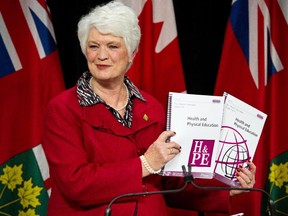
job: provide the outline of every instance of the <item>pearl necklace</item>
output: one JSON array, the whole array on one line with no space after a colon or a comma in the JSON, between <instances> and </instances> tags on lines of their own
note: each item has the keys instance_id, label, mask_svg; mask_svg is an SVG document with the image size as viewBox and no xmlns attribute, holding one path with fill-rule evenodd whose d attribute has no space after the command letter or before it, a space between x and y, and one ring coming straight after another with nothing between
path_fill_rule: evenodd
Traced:
<instances>
[{"instance_id":1,"label":"pearl necklace","mask_svg":"<svg viewBox=\"0 0 288 216\"><path fill-rule=\"evenodd\" d=\"M123 107L122 107L118 109L114 108L116 111L120 111L124 109L125 109L128 104L129 100L129 92L127 86L124 84L126 91L126 95L127 93L126 98L126 102Z\"/></svg>"},{"instance_id":2,"label":"pearl necklace","mask_svg":"<svg viewBox=\"0 0 288 216\"><path fill-rule=\"evenodd\" d=\"M114 109L119 112L120 111L124 109L125 109L128 104L129 100L129 92L127 87L123 82L124 87L125 85L126 93L126 102L123 107L116 109L115 107ZM93 88L92 83L92 81L93 77L91 77L89 81L89 83L91 87L92 88Z\"/></svg>"}]
</instances>

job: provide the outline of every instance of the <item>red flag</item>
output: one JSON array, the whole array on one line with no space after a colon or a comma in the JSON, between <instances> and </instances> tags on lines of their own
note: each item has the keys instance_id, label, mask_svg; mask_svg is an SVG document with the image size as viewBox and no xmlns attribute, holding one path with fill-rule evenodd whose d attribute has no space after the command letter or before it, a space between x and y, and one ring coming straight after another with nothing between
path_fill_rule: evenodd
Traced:
<instances>
[{"instance_id":1,"label":"red flag","mask_svg":"<svg viewBox=\"0 0 288 216\"><path fill-rule=\"evenodd\" d=\"M175 19L174 9L172 0L160 0L156 1L148 0L119 0L134 9L138 15L142 35L139 50L134 60L134 62L130 70L127 74L136 85L141 89L153 95L166 107L168 94L169 91L182 92L186 91L186 90L178 40Z\"/></svg>"},{"instance_id":2,"label":"red flag","mask_svg":"<svg viewBox=\"0 0 288 216\"><path fill-rule=\"evenodd\" d=\"M0 164L4 168L0 170L0 178L3 185L4 183L3 178L7 177L10 170L16 169L17 170L23 169L23 175L28 175L29 169L23 164L11 164L10 159L19 155L22 153L33 149L41 143L42 127L43 116L44 110L49 100L65 88L60 65L54 32L45 0L10 0L8 1L0 1L0 89L1 95L0 118L0 150L1 148ZM36 156L35 160L39 162L43 157L37 159L38 153L42 151L40 146L34 154L26 154L32 157ZM30 183L28 177L26 184L35 184L34 177ZM49 176L46 169L46 174L43 180L48 180ZM42 164L39 168L39 170L46 166ZM20 163L19 156L17 160ZM30 169L31 173L35 171Z\"/></svg>"},{"instance_id":3,"label":"red flag","mask_svg":"<svg viewBox=\"0 0 288 216\"><path fill-rule=\"evenodd\" d=\"M266 1L243 0L238 0L232 2L231 12L226 31L222 56L215 88L215 95L221 95L226 91L266 113L268 116L253 160L257 167L255 187L264 189L265 184L269 183L270 187L265 189L272 195L275 191L279 192L278 196L271 196L275 203L278 212L282 212L288 214L287 200L288 176L288 157L283 161L277 160L272 167L269 162L288 153L288 147L287 143L288 137L287 129L288 115L288 47L288 15L287 11L288 7L288 2L284 1L264 0ZM251 192L237 197L233 206L237 212L244 212L244 215L261 215L261 198L268 200L267 196L257 192ZM267 203L263 202L262 209L267 210Z\"/></svg>"}]
</instances>

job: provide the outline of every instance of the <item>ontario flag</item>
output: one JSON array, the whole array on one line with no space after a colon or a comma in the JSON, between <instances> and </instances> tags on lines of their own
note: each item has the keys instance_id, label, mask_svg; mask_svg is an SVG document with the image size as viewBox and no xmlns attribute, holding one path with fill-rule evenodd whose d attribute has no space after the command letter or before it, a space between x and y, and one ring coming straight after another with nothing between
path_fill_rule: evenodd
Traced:
<instances>
[{"instance_id":1,"label":"ontario flag","mask_svg":"<svg viewBox=\"0 0 288 216\"><path fill-rule=\"evenodd\" d=\"M288 1L264 0L234 0L232 3L231 12L227 26L222 55L215 88L215 95L222 95L224 91L233 95L266 113L268 116L253 160L257 167L255 187L266 190L275 204L277 215L288 215L288 131L288 50ZM234 198L233 208L237 212L241 212L249 216L268 215L267 195L259 192L249 192Z\"/></svg>"},{"instance_id":2,"label":"ontario flag","mask_svg":"<svg viewBox=\"0 0 288 216\"><path fill-rule=\"evenodd\" d=\"M57 94L65 89L56 43L54 32L50 18L50 15L44 0L8 0L0 2L0 89L1 95L0 120L0 215L46 215L47 203L49 196L49 174L47 162L41 146L41 139L43 124L43 114L48 101Z\"/></svg>"},{"instance_id":3,"label":"ontario flag","mask_svg":"<svg viewBox=\"0 0 288 216\"><path fill-rule=\"evenodd\" d=\"M169 91L182 92L186 92L186 88L185 84L180 52L175 19L174 8L172 0L118 0L131 7L137 13L142 34L140 43L139 50L129 71L127 74L136 85L141 89L153 95L166 107L167 103L168 93Z\"/></svg>"}]
</instances>

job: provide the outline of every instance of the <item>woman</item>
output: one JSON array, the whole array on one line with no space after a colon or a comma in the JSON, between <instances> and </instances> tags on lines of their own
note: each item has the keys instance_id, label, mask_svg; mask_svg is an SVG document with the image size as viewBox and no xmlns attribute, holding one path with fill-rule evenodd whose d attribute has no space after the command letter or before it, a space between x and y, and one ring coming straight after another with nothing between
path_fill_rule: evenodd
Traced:
<instances>
[{"instance_id":1,"label":"woman","mask_svg":"<svg viewBox=\"0 0 288 216\"><path fill-rule=\"evenodd\" d=\"M180 188L184 183L183 178L170 178L157 175L165 164L181 152L181 146L174 142L165 142L176 133L172 131L165 131L165 111L159 102L150 95L138 89L125 74L129 69L137 52L141 34L137 17L131 9L118 2L110 2L105 5L98 6L80 20L78 24L78 36L82 51L86 58L89 71L83 73L75 87L67 90L52 100L48 107L45 119L45 129L43 139L43 145L49 163L51 176L53 183L48 211L48 215L55 216L61 215L86 216L103 215L110 201L121 194ZM167 216L165 198L171 206L189 209L224 212L228 212L230 197L244 191L217 191L211 192L198 190L190 186L183 192L173 196L152 195L120 199L112 205L112 215ZM239 168L238 179L242 187L254 187L256 166L249 161L250 169ZM206 203L213 199L213 204ZM178 195L180 199L173 199Z\"/></svg>"}]
</instances>

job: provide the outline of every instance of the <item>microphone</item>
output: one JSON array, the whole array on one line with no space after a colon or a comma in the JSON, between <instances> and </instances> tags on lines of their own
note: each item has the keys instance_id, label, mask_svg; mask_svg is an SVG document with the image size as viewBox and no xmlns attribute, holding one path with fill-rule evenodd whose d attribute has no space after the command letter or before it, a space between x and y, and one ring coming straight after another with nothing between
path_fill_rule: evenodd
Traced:
<instances>
[{"instance_id":1,"label":"microphone","mask_svg":"<svg viewBox=\"0 0 288 216\"><path fill-rule=\"evenodd\" d=\"M104 216L110 216L111 214L111 207L117 200L126 197L124 198L131 197L140 196L149 195L164 194L177 193L182 191L187 187L188 183L186 180L184 186L178 189L164 190L159 191L143 192L129 193L120 195L112 199L109 204L107 208L106 209Z\"/></svg>"},{"instance_id":2,"label":"microphone","mask_svg":"<svg viewBox=\"0 0 288 216\"><path fill-rule=\"evenodd\" d=\"M268 203L267 201L268 209L268 215L271 216L276 216L277 214L275 205L273 201L270 197L270 193L269 195L266 191L259 188L248 188L230 187L216 187L202 186L195 184L193 174L192 176L191 168L191 164L188 164L188 173L186 170L185 165L182 165L182 169L184 176L185 181L186 183L188 182L192 184L195 187L199 189L206 190L231 190L256 191L260 192L264 194L268 197Z\"/></svg>"}]
</instances>

